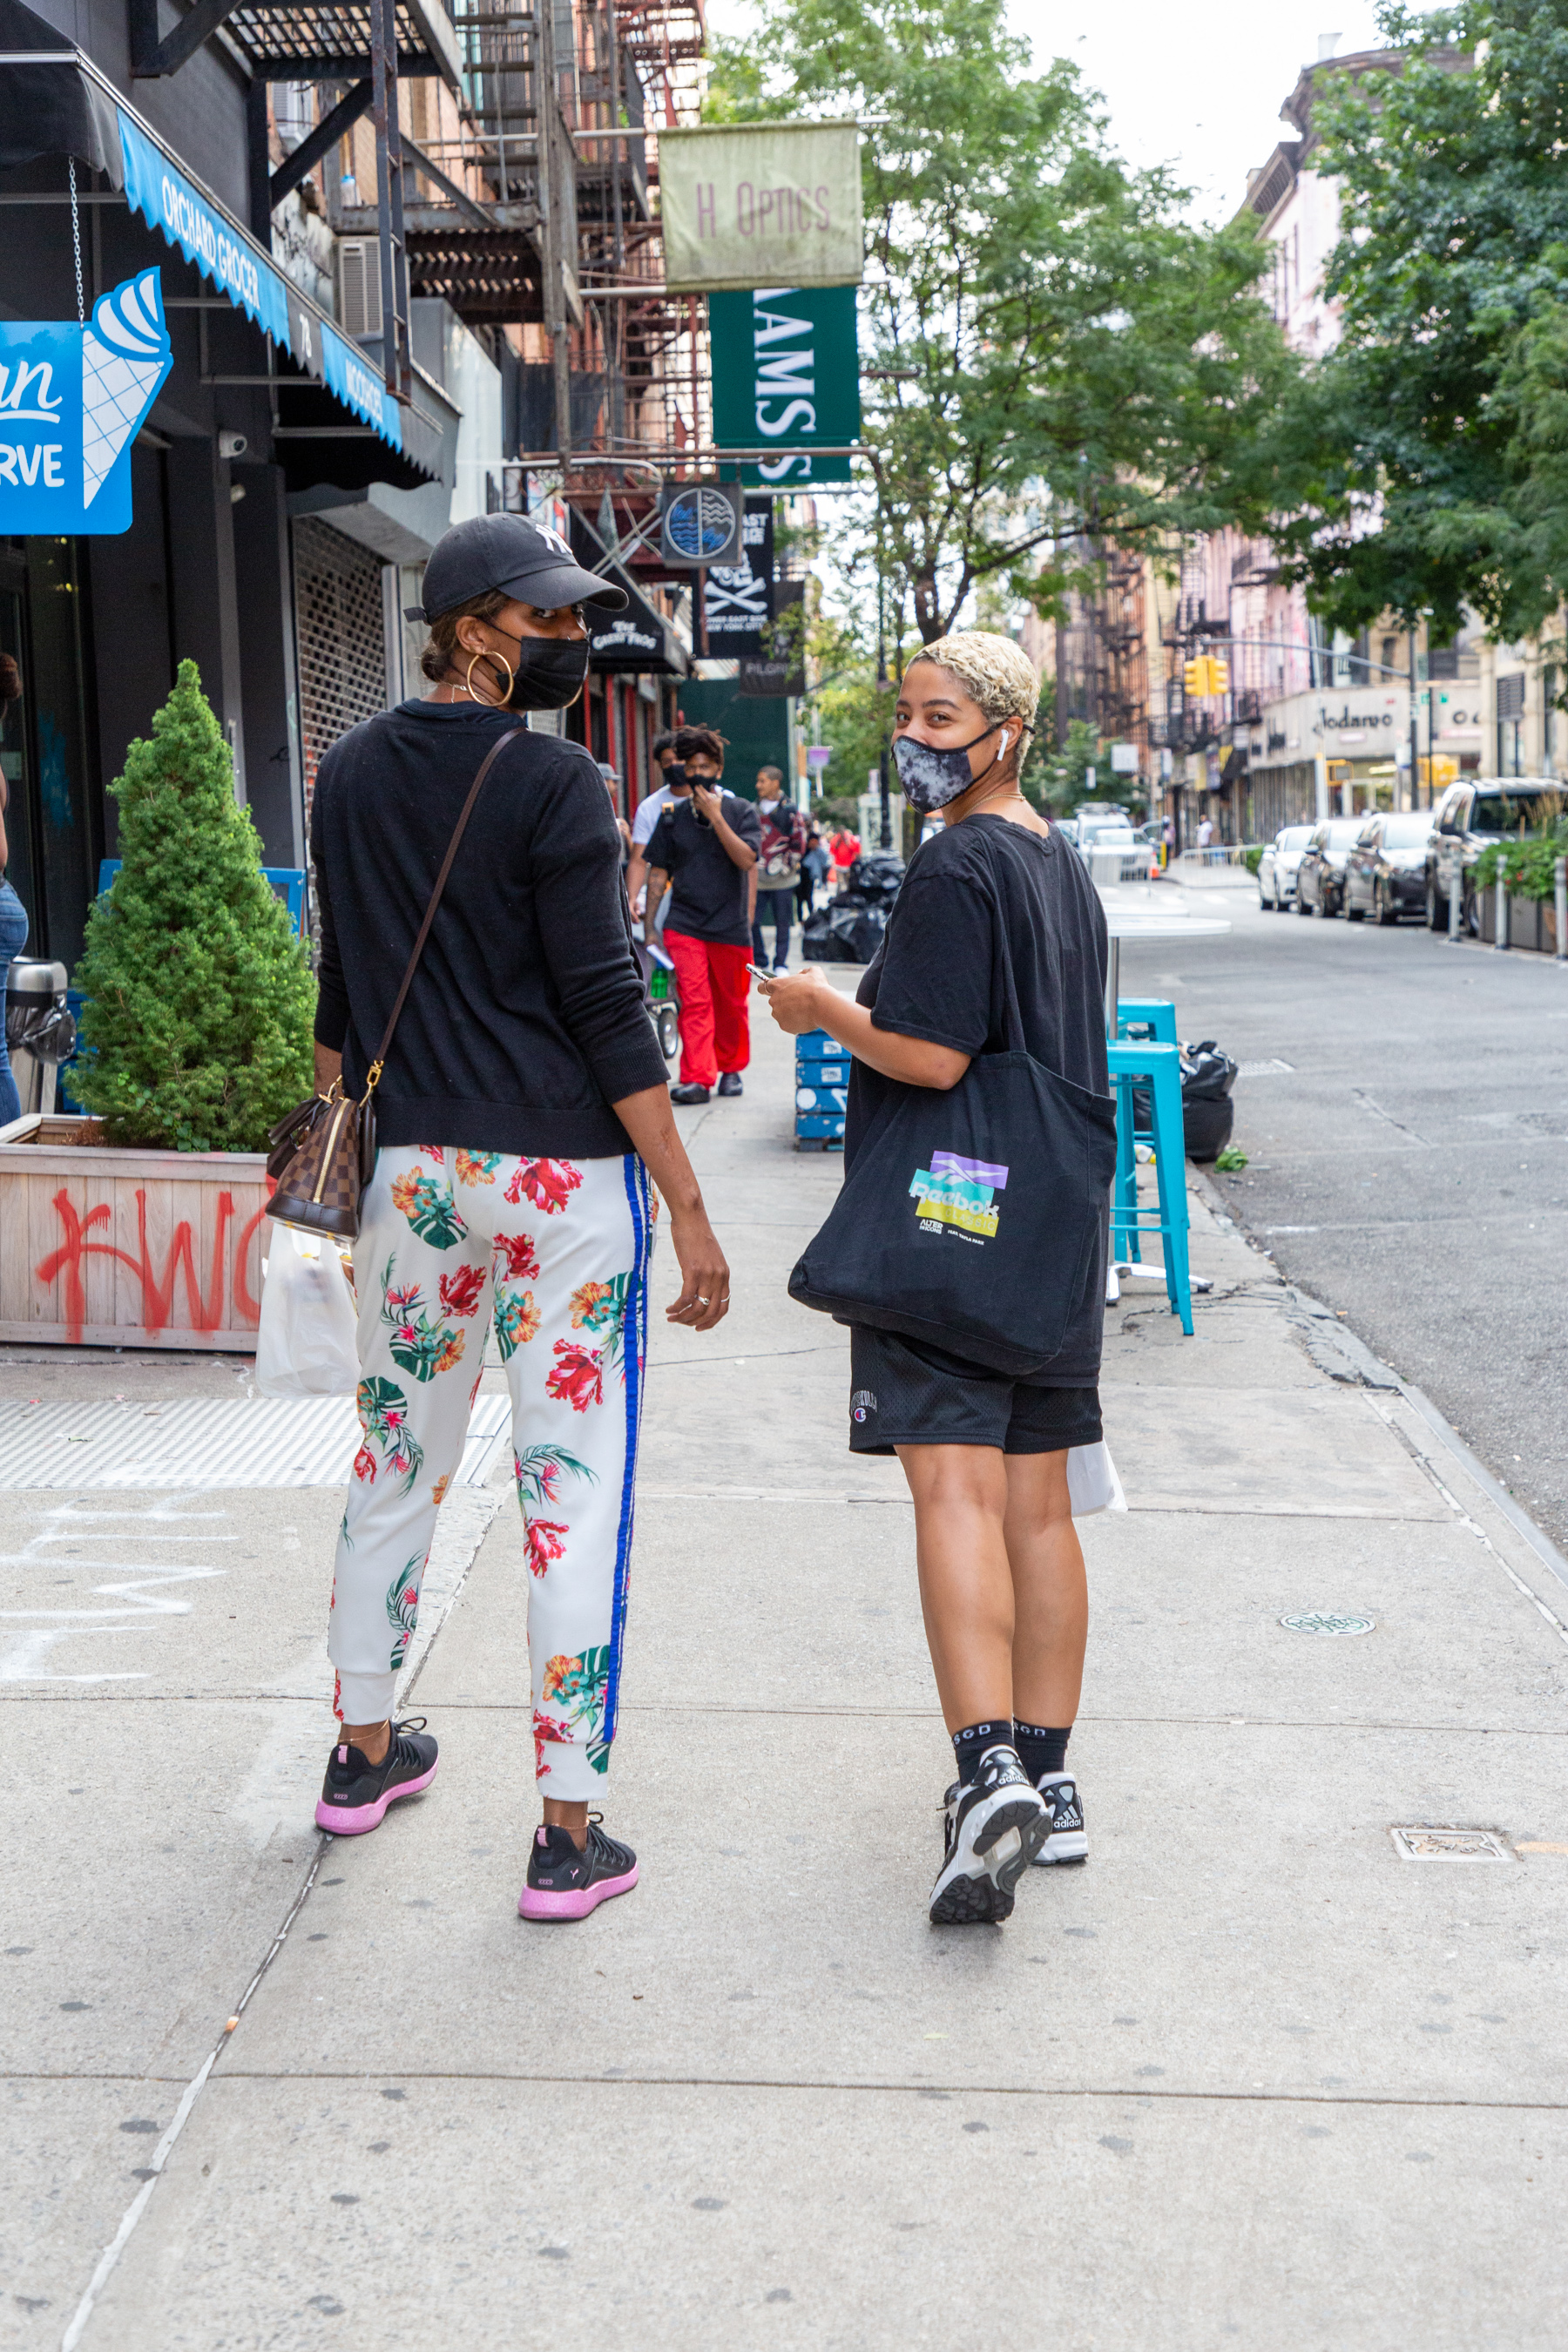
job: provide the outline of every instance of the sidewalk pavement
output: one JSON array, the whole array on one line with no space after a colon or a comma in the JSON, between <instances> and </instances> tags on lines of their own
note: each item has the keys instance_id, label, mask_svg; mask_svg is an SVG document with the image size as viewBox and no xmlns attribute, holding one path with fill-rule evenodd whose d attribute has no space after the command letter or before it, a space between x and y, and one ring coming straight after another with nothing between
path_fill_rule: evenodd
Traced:
<instances>
[{"instance_id":1,"label":"sidewalk pavement","mask_svg":"<svg viewBox=\"0 0 1568 2352\"><path fill-rule=\"evenodd\" d=\"M608 2347L951 2347L1020 2338L1076 2352L1559 2347L1563 2337L1564 2050L1561 2029L1568 1831L1562 1775L1568 1587L1342 1326L1289 1293L1194 1180L1194 1264L1213 1280L1189 1342L1152 1291L1111 1313L1103 1394L1131 1511L1085 1525L1094 1611L1084 1710L1071 1752L1088 1806L1089 1866L1029 1875L1005 1929L932 1930L925 1917L950 1759L924 1653L901 1474L846 1452L847 1336L787 1300L786 1273L839 1182L839 1160L791 1149L789 1047L763 1023L745 1097L689 1116L687 1135L734 1272L735 1308L707 1342L655 1320L623 1726L606 1790L607 1824L639 1849L643 1884L578 1927L537 1928L514 1915L534 1807L521 1623L529 1579L502 1469L448 1501L411 1693L443 1742L437 1783L364 1840L321 1840L310 1822L327 1731L321 1620L340 1490L10 1492L0 1652L11 1788L3 2044L8 2153L0 2344L136 2352L269 2352L337 2342L438 2352L552 2340ZM78 1358L1 1365L0 1445L25 1442L22 1398L237 1394L243 1371ZM1390 1829L1423 1823L1495 1831L1501 1858L1402 1860ZM1371 1633L1323 1635L1280 1622L1307 1612L1369 1618Z\"/></svg>"}]
</instances>

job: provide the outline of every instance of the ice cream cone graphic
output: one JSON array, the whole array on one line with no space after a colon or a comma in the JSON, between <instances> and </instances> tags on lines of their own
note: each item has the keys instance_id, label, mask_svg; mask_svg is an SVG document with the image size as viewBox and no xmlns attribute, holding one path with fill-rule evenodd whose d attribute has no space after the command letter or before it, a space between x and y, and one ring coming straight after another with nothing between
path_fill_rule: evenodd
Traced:
<instances>
[{"instance_id":1,"label":"ice cream cone graphic","mask_svg":"<svg viewBox=\"0 0 1568 2352\"><path fill-rule=\"evenodd\" d=\"M95 303L90 322L83 331L82 357L83 415L83 505L89 509L122 450L136 434L173 362L163 316L159 270L153 268L117 286Z\"/></svg>"}]
</instances>

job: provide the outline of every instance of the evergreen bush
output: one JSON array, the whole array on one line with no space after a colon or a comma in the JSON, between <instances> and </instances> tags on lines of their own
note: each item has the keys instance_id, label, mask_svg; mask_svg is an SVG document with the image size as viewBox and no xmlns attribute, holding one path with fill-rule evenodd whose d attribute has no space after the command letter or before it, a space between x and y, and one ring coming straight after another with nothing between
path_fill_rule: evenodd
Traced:
<instances>
[{"instance_id":1,"label":"evergreen bush","mask_svg":"<svg viewBox=\"0 0 1568 2352\"><path fill-rule=\"evenodd\" d=\"M90 912L76 982L83 994L82 1057L72 1071L72 1091L85 1109L103 1118L110 1143L184 1150L264 1150L268 1130L311 1088L314 983L302 944L260 870L260 843L248 813L236 805L231 755L192 661L186 660L169 699L153 719L152 740L130 744L123 775L111 787L120 806L121 871Z\"/></svg>"}]
</instances>

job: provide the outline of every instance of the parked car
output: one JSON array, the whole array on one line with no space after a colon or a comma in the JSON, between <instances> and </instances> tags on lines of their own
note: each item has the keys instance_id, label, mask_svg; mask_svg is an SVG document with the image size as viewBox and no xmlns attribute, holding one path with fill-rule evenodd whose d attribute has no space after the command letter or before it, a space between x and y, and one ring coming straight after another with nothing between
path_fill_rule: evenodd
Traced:
<instances>
[{"instance_id":1,"label":"parked car","mask_svg":"<svg viewBox=\"0 0 1568 2352\"><path fill-rule=\"evenodd\" d=\"M1568 785L1549 777L1462 780L1447 788L1431 814L1432 830L1426 858L1426 915L1430 929L1447 930L1451 878L1457 864L1462 878L1462 927L1468 935L1479 934L1479 919L1470 871L1484 848L1503 838L1526 837L1544 832L1568 810Z\"/></svg>"},{"instance_id":2,"label":"parked car","mask_svg":"<svg viewBox=\"0 0 1568 2352\"><path fill-rule=\"evenodd\" d=\"M1134 832L1126 810L1083 806L1077 813L1077 845L1096 884L1108 885L1147 877L1155 860L1153 845Z\"/></svg>"},{"instance_id":3,"label":"parked car","mask_svg":"<svg viewBox=\"0 0 1568 2352\"><path fill-rule=\"evenodd\" d=\"M1365 815L1328 820L1313 827L1298 867L1296 908L1299 915L1336 915L1343 911L1345 869L1351 851L1366 823Z\"/></svg>"},{"instance_id":4,"label":"parked car","mask_svg":"<svg viewBox=\"0 0 1568 2352\"><path fill-rule=\"evenodd\" d=\"M1264 848L1258 870L1258 879L1260 906L1266 910L1285 911L1295 900L1298 871L1303 854L1310 841L1314 828L1309 825L1284 826Z\"/></svg>"},{"instance_id":5,"label":"parked car","mask_svg":"<svg viewBox=\"0 0 1568 2352\"><path fill-rule=\"evenodd\" d=\"M1352 850L1345 871L1344 912L1349 920L1359 920L1370 914L1382 925L1394 924L1402 913L1422 914L1425 910L1427 850L1434 826L1431 811L1398 814L1380 813L1368 819Z\"/></svg>"}]
</instances>

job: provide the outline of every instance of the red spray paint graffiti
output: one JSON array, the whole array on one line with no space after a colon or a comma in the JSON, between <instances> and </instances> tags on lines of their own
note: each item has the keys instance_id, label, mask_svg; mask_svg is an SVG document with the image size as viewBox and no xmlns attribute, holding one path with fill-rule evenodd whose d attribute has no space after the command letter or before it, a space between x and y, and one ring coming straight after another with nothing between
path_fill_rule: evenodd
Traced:
<instances>
[{"instance_id":1,"label":"red spray paint graffiti","mask_svg":"<svg viewBox=\"0 0 1568 2352\"><path fill-rule=\"evenodd\" d=\"M231 1193L220 1192L206 1293L204 1297L194 1263L192 1228L187 1219L175 1225L161 1276L154 1273L148 1244L145 1192L137 1190L139 1256L88 1236L113 1221L110 1205L102 1202L80 1218L64 1186L52 1200L66 1236L60 1245L35 1267L36 1280L48 1287L64 1274L64 1318L71 1344L79 1344L88 1314L81 1266L89 1257L115 1259L140 1280L142 1297L142 1327L155 1337L170 1324L177 1280L183 1272L189 1328L205 1333L220 1328L224 1309L226 1236L236 1212ZM234 1255L234 1296L238 1311L251 1326L259 1322L259 1306L251 1292L246 1271L249 1244L266 1213L265 1205L243 1226Z\"/></svg>"}]
</instances>

